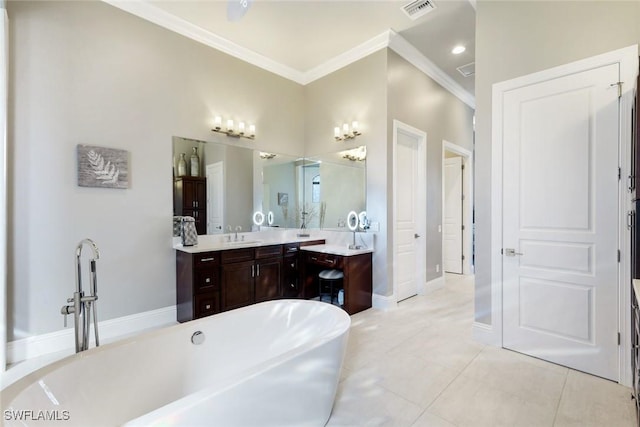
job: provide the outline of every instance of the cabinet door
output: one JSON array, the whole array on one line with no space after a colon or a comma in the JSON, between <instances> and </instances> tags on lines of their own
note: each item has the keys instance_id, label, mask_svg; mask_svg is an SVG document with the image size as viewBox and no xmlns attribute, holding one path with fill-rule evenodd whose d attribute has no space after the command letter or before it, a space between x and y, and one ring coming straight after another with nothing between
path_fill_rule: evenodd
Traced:
<instances>
[{"instance_id":1,"label":"cabinet door","mask_svg":"<svg viewBox=\"0 0 640 427\"><path fill-rule=\"evenodd\" d=\"M282 296L286 298L301 298L300 273L298 267L298 254L285 256L283 259L283 267Z\"/></svg>"},{"instance_id":2,"label":"cabinet door","mask_svg":"<svg viewBox=\"0 0 640 427\"><path fill-rule=\"evenodd\" d=\"M275 259L262 260L256 261L255 294L255 298L256 302L266 301L278 298L280 295L280 291L282 263L282 258L273 258Z\"/></svg>"},{"instance_id":3,"label":"cabinet door","mask_svg":"<svg viewBox=\"0 0 640 427\"><path fill-rule=\"evenodd\" d=\"M224 311L252 304L255 300L254 291L254 279L255 269L253 261L246 261L237 263L223 264L221 268L221 310Z\"/></svg>"}]
</instances>

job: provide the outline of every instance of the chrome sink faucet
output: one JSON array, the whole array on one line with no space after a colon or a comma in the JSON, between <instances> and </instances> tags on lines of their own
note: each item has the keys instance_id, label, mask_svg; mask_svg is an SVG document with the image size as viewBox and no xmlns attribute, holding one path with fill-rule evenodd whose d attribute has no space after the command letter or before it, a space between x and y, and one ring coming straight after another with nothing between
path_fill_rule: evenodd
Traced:
<instances>
[{"instance_id":1,"label":"chrome sink faucet","mask_svg":"<svg viewBox=\"0 0 640 427\"><path fill-rule=\"evenodd\" d=\"M242 229L242 228L239 224L237 227L236 225L235 232L235 236L234 241L238 241L238 231L241 231Z\"/></svg>"},{"instance_id":2,"label":"chrome sink faucet","mask_svg":"<svg viewBox=\"0 0 640 427\"><path fill-rule=\"evenodd\" d=\"M72 297L67 299L67 302L72 304L65 305L61 308L61 312L64 316L64 324L66 328L66 317L70 314L74 314L75 345L76 353L87 350L89 346L89 333L91 321L92 308L95 339L96 346L99 346L98 326L96 306L98 297L97 290L96 259L99 259L99 251L96 244L90 239L84 239L78 245L76 249L76 289ZM94 256L90 260L90 284L89 293L86 297L82 287L81 264L80 262L81 258L82 249L85 244L89 246Z\"/></svg>"}]
</instances>

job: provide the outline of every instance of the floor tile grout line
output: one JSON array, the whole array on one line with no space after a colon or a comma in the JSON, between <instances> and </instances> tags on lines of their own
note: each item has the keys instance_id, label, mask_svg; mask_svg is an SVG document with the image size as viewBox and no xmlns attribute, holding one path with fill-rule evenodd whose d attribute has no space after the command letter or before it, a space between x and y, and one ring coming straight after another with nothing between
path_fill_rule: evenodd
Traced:
<instances>
[{"instance_id":1,"label":"floor tile grout line","mask_svg":"<svg viewBox=\"0 0 640 427\"><path fill-rule=\"evenodd\" d=\"M568 379L569 373L569 368L565 373L565 377L559 399L558 400L556 407L552 424L553 427L554 425L555 427L558 414L564 395Z\"/></svg>"}]
</instances>

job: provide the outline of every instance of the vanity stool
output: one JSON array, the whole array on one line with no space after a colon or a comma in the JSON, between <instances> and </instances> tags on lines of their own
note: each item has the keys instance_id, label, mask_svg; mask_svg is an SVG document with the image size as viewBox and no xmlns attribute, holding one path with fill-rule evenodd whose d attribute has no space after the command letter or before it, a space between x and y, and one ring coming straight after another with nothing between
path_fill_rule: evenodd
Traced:
<instances>
[{"instance_id":1,"label":"vanity stool","mask_svg":"<svg viewBox=\"0 0 640 427\"><path fill-rule=\"evenodd\" d=\"M343 288L343 281L344 275L341 270L331 269L327 269L320 272L318 276L319 288L319 298L321 302L323 295L329 295L331 304L333 304L334 296L335 295L337 301L337 294L339 290Z\"/></svg>"}]
</instances>

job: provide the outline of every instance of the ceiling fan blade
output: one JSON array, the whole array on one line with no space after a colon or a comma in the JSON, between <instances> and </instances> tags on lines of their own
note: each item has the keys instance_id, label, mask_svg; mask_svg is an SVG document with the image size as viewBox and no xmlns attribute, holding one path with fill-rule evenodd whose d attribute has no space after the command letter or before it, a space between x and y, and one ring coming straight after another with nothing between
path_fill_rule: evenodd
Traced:
<instances>
[{"instance_id":1,"label":"ceiling fan blade","mask_svg":"<svg viewBox=\"0 0 640 427\"><path fill-rule=\"evenodd\" d=\"M229 21L237 21L241 19L246 13L254 0L228 0L227 5L227 17Z\"/></svg>"}]
</instances>

